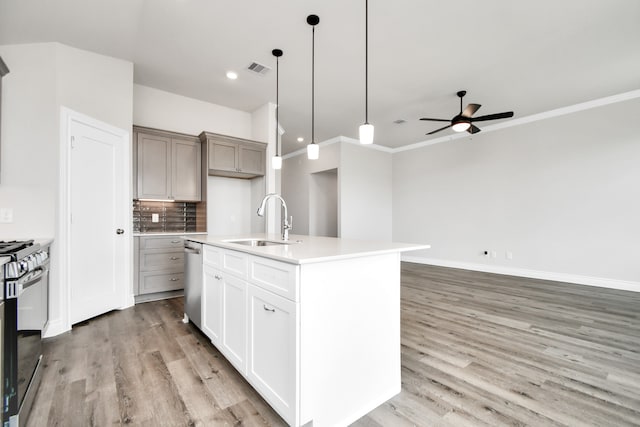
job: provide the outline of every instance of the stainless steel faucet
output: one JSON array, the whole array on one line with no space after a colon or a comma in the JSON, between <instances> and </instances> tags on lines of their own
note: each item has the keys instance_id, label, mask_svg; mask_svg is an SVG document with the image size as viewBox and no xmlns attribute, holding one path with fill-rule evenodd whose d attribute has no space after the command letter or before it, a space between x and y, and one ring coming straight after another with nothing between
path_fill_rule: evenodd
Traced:
<instances>
[{"instance_id":1,"label":"stainless steel faucet","mask_svg":"<svg viewBox=\"0 0 640 427\"><path fill-rule=\"evenodd\" d=\"M287 206L283 198L279 195L275 193L268 193L263 199L260 206L257 211L258 216L264 216L265 206L266 208L266 203L269 198L276 198L280 200L284 209L284 218L282 228L282 240L287 241L289 236L288 235L289 231L292 227L293 217L288 218L288 213Z\"/></svg>"}]
</instances>

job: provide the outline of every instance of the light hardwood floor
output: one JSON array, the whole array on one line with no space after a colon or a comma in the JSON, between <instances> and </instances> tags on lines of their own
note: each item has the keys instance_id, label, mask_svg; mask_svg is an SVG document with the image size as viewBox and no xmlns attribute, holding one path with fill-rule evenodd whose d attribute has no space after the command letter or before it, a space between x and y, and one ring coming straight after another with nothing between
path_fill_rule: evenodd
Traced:
<instances>
[{"instance_id":1,"label":"light hardwood floor","mask_svg":"<svg viewBox=\"0 0 640 427\"><path fill-rule=\"evenodd\" d=\"M401 426L488 426L511 425L552 426L563 425L640 426L640 294L636 293L405 263L402 267L402 392L355 423L357 427ZM138 305L128 310L109 313L77 326L71 332L46 342L44 376L28 426L104 426L125 424L147 426L235 425L252 426L281 426L283 422L193 325L182 325L182 298Z\"/></svg>"}]
</instances>

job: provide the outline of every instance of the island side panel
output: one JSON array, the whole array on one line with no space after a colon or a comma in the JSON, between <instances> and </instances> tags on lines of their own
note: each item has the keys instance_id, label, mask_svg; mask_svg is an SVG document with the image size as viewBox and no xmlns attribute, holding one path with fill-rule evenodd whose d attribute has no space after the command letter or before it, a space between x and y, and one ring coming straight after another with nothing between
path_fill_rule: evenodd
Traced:
<instances>
[{"instance_id":1,"label":"island side panel","mask_svg":"<svg viewBox=\"0 0 640 427\"><path fill-rule=\"evenodd\" d=\"M344 260L302 265L300 274L301 332L301 419L302 425L312 420L314 427L348 425L400 392L401 388L400 307L400 253L391 254L353 258Z\"/></svg>"}]
</instances>

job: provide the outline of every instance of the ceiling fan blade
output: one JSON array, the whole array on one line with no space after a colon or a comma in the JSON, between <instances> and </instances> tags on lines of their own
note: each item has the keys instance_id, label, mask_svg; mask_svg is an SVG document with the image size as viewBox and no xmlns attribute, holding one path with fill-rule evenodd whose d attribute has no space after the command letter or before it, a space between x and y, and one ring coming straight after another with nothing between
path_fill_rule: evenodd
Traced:
<instances>
[{"instance_id":1,"label":"ceiling fan blade","mask_svg":"<svg viewBox=\"0 0 640 427\"><path fill-rule=\"evenodd\" d=\"M450 127L452 125L447 125L447 126L440 128L436 130L430 132L425 135L431 135L441 131Z\"/></svg>"},{"instance_id":2,"label":"ceiling fan blade","mask_svg":"<svg viewBox=\"0 0 640 427\"><path fill-rule=\"evenodd\" d=\"M481 131L481 129L476 126L472 124L467 130L468 133L473 134L477 133Z\"/></svg>"},{"instance_id":3,"label":"ceiling fan blade","mask_svg":"<svg viewBox=\"0 0 640 427\"><path fill-rule=\"evenodd\" d=\"M463 116L470 117L482 106L479 104L475 104L471 103L466 107L462 113Z\"/></svg>"},{"instance_id":4,"label":"ceiling fan blade","mask_svg":"<svg viewBox=\"0 0 640 427\"><path fill-rule=\"evenodd\" d=\"M509 112L505 112L501 113L491 114L469 119L473 122L492 120L498 119L509 118L514 116L513 110Z\"/></svg>"},{"instance_id":5,"label":"ceiling fan blade","mask_svg":"<svg viewBox=\"0 0 640 427\"><path fill-rule=\"evenodd\" d=\"M418 120L429 121L447 122L448 122L452 121L448 119L443 119L427 118L421 118Z\"/></svg>"}]
</instances>

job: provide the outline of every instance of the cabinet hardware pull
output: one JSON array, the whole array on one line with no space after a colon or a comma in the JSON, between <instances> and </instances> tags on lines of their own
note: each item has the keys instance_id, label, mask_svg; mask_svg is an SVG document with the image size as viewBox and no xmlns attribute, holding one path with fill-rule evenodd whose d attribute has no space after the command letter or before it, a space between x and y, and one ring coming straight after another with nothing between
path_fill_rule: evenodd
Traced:
<instances>
[{"instance_id":1,"label":"cabinet hardware pull","mask_svg":"<svg viewBox=\"0 0 640 427\"><path fill-rule=\"evenodd\" d=\"M273 309L267 308L267 306L263 304L263 307L265 311L274 312L277 310Z\"/></svg>"},{"instance_id":2,"label":"cabinet hardware pull","mask_svg":"<svg viewBox=\"0 0 640 427\"><path fill-rule=\"evenodd\" d=\"M174 282L179 280L176 278L172 278L169 280Z\"/></svg>"},{"instance_id":3,"label":"cabinet hardware pull","mask_svg":"<svg viewBox=\"0 0 640 427\"><path fill-rule=\"evenodd\" d=\"M173 260L177 260L180 258L176 257L172 257L169 259Z\"/></svg>"},{"instance_id":4,"label":"cabinet hardware pull","mask_svg":"<svg viewBox=\"0 0 640 427\"><path fill-rule=\"evenodd\" d=\"M218 280L220 280L223 278L221 276L217 275L215 275L214 278Z\"/></svg>"},{"instance_id":5,"label":"cabinet hardware pull","mask_svg":"<svg viewBox=\"0 0 640 427\"><path fill-rule=\"evenodd\" d=\"M173 244L177 243L181 243L181 241L179 240L172 240L171 243L175 243Z\"/></svg>"}]
</instances>

